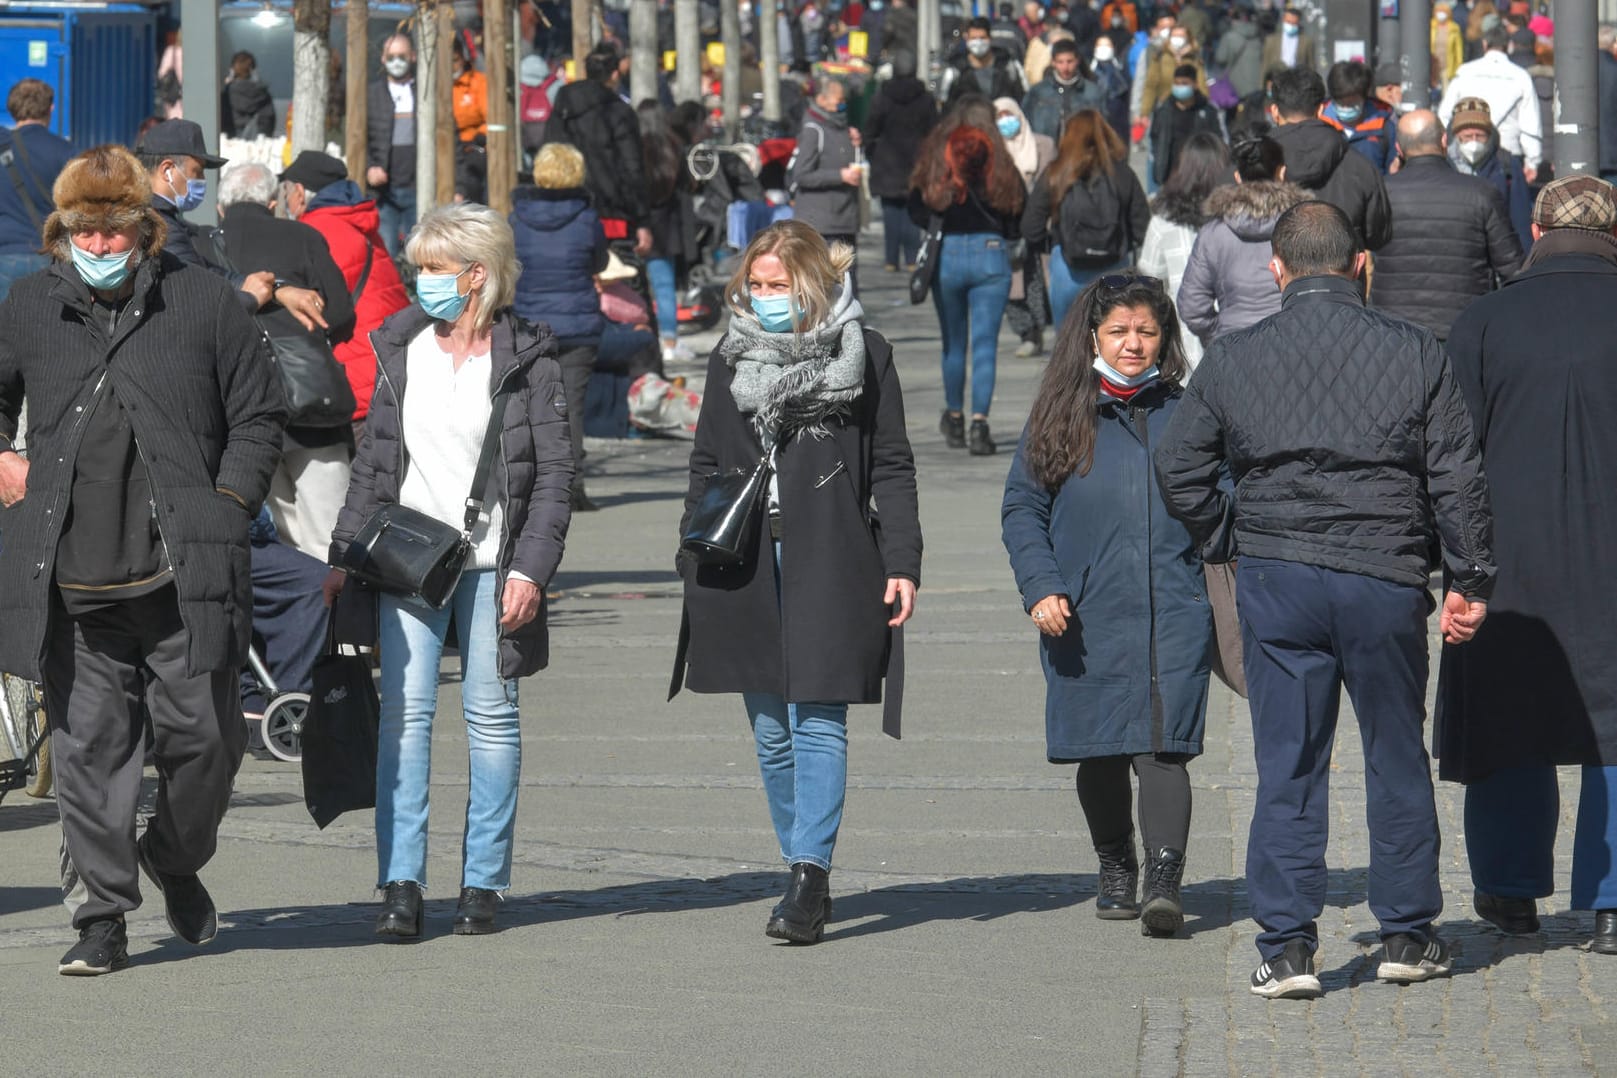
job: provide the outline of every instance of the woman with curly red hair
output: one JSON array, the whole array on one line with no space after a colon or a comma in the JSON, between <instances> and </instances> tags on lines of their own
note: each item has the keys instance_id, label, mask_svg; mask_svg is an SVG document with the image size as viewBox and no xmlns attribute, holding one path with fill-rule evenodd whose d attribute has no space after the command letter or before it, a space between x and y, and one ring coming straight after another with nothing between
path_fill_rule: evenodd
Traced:
<instances>
[{"instance_id":1,"label":"woman with curly red hair","mask_svg":"<svg viewBox=\"0 0 1617 1078\"><path fill-rule=\"evenodd\" d=\"M943 238L931 291L940 323L945 406L940 425L949 447L960 448L968 446L963 410L968 343L971 355L972 405L969 446L972 455L989 455L997 451L986 422L994 391L997 338L1013 280L1009 244L1018 233L1026 191L1020 174L994 124L994 110L985 101L966 98L923 143L911 184L909 212L919 225L930 228L940 221Z\"/></svg>"}]
</instances>

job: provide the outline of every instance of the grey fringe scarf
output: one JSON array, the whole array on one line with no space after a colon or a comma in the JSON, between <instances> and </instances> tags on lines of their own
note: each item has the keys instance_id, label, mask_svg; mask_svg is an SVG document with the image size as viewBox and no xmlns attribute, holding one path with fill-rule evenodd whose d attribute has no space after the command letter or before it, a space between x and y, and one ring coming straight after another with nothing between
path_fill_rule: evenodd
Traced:
<instances>
[{"instance_id":1,"label":"grey fringe scarf","mask_svg":"<svg viewBox=\"0 0 1617 1078\"><path fill-rule=\"evenodd\" d=\"M734 373L730 389L740 412L751 417L754 428L767 445L793 433L806 432L815 437L828 436L830 419L851 415L852 403L862 395L866 356L861 322L863 311L846 278L825 322L800 334L768 332L751 315L734 315L719 350Z\"/></svg>"}]
</instances>

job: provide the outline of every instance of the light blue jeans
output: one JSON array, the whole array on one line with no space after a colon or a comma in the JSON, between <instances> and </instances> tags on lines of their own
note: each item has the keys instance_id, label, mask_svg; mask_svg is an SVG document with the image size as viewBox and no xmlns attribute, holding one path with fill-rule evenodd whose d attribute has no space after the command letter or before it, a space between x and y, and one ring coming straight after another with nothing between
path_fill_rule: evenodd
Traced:
<instances>
[{"instance_id":1,"label":"light blue jeans","mask_svg":"<svg viewBox=\"0 0 1617 1078\"><path fill-rule=\"evenodd\" d=\"M1131 264L1127 253L1114 265L1074 271L1064 259L1061 247L1056 246L1051 253L1049 274L1050 278L1049 289L1052 323L1059 335L1067 311L1083 291L1096 279L1104 275L1121 272Z\"/></svg>"},{"instance_id":2,"label":"light blue jeans","mask_svg":"<svg viewBox=\"0 0 1617 1078\"><path fill-rule=\"evenodd\" d=\"M678 300L675 263L671 259L651 258L645 262L657 319L659 334L666 347L677 344L678 334L677 310Z\"/></svg>"},{"instance_id":3,"label":"light blue jeans","mask_svg":"<svg viewBox=\"0 0 1617 1078\"><path fill-rule=\"evenodd\" d=\"M804 862L829 870L844 807L847 770L847 703L788 703L779 694L747 692L742 695L753 730L763 784L782 856L788 865ZM781 544L774 543L778 591Z\"/></svg>"},{"instance_id":4,"label":"light blue jeans","mask_svg":"<svg viewBox=\"0 0 1617 1078\"><path fill-rule=\"evenodd\" d=\"M461 692L469 745L470 786L464 826L462 886L504 891L509 887L521 757L517 682L499 677L497 573L487 570L465 572L450 603L436 612L420 602L385 595L381 598L379 636L381 667L376 821L379 886L405 879L426 885L431 734L437 703L440 661L451 616L457 626L462 674Z\"/></svg>"}]
</instances>

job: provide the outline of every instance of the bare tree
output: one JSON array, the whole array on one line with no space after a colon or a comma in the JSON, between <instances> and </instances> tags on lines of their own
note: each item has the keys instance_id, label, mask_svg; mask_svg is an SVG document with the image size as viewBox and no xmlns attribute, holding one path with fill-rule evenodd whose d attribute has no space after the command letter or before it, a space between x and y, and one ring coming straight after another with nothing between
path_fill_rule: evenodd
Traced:
<instances>
[{"instance_id":1,"label":"bare tree","mask_svg":"<svg viewBox=\"0 0 1617 1078\"><path fill-rule=\"evenodd\" d=\"M575 65L575 79L583 79L585 75L585 59L593 44L592 24L594 9L593 0L572 0L571 7L572 23L573 57Z\"/></svg>"},{"instance_id":2,"label":"bare tree","mask_svg":"<svg viewBox=\"0 0 1617 1078\"><path fill-rule=\"evenodd\" d=\"M630 0L630 53L631 59L630 84L636 99L630 103L636 105L645 100L658 101L658 53L657 0Z\"/></svg>"},{"instance_id":3,"label":"bare tree","mask_svg":"<svg viewBox=\"0 0 1617 1078\"><path fill-rule=\"evenodd\" d=\"M777 0L761 0L759 7L759 22L760 62L762 81L762 107L764 119L772 123L781 120L779 45L779 24Z\"/></svg>"},{"instance_id":4,"label":"bare tree","mask_svg":"<svg viewBox=\"0 0 1617 1078\"><path fill-rule=\"evenodd\" d=\"M680 102L701 100L701 50L699 0L674 0L676 59L676 77L675 96Z\"/></svg>"},{"instance_id":5,"label":"bare tree","mask_svg":"<svg viewBox=\"0 0 1617 1078\"><path fill-rule=\"evenodd\" d=\"M485 56L488 100L487 107L488 133L486 150L487 192L488 205L504 215L511 210L511 193L516 181L515 136L515 113L509 87L509 76L514 68L506 0L483 0Z\"/></svg>"},{"instance_id":6,"label":"bare tree","mask_svg":"<svg viewBox=\"0 0 1617 1078\"><path fill-rule=\"evenodd\" d=\"M739 130L741 101L740 96L741 42L738 0L721 0L721 17L720 28L724 54L722 89L722 107L725 135L728 141L734 141Z\"/></svg>"},{"instance_id":7,"label":"bare tree","mask_svg":"<svg viewBox=\"0 0 1617 1078\"><path fill-rule=\"evenodd\" d=\"M368 35L368 0L348 0L346 26L346 94L344 154L350 178L363 185L366 165L368 113L367 70L370 61Z\"/></svg>"},{"instance_id":8,"label":"bare tree","mask_svg":"<svg viewBox=\"0 0 1617 1078\"><path fill-rule=\"evenodd\" d=\"M325 150L326 123L331 65L329 37L331 14L330 0L294 0L293 11L294 26L293 47L294 66L293 87L292 150L294 154L306 150Z\"/></svg>"},{"instance_id":9,"label":"bare tree","mask_svg":"<svg viewBox=\"0 0 1617 1078\"><path fill-rule=\"evenodd\" d=\"M417 213L423 215L437 204L438 143L435 134L438 124L439 81L442 68L439 53L448 51L446 47L440 47L436 14L436 0L418 0L416 21L417 57L415 88Z\"/></svg>"},{"instance_id":10,"label":"bare tree","mask_svg":"<svg viewBox=\"0 0 1617 1078\"><path fill-rule=\"evenodd\" d=\"M435 8L438 48L435 94L437 115L435 129L437 142L436 161L436 193L435 204L446 204L454 200L456 155L458 138L453 113L453 56L451 43L454 36L454 9L451 0L438 0Z\"/></svg>"}]
</instances>

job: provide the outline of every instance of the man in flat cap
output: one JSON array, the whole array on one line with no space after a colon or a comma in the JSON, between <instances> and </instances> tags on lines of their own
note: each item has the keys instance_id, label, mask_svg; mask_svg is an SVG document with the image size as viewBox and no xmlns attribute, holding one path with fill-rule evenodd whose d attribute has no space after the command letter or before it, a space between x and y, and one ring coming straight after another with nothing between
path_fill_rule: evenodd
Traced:
<instances>
[{"instance_id":1,"label":"man in flat cap","mask_svg":"<svg viewBox=\"0 0 1617 1078\"><path fill-rule=\"evenodd\" d=\"M1436 714L1436 738L1441 778L1465 784L1465 833L1478 914L1508 935L1538 932L1537 899L1554 893L1554 848L1559 815L1557 766L1580 766L1583 774L1570 880L1572 909L1596 911L1592 951L1617 955L1617 664L1617 619L1617 499L1617 327L1617 201L1611 183L1577 174L1546 184L1533 206L1534 247L1521 273L1471 304L1456 320L1446 344L1480 442L1495 512L1495 547L1499 572L1488 619L1468 646L1443 649Z\"/></svg>"},{"instance_id":2,"label":"man in flat cap","mask_svg":"<svg viewBox=\"0 0 1617 1078\"><path fill-rule=\"evenodd\" d=\"M71 918L81 938L58 964L63 975L102 975L128 964L125 914L141 906L140 872L161 892L170 928L189 944L206 944L218 931L213 903L197 874L211 857L247 737L236 686L254 610L247 533L279 457L285 409L280 381L253 323L220 276L181 261L163 249L168 227L151 205L147 173L122 146L101 146L70 160L53 187L55 210L44 223L43 241L53 265L16 283L0 308L0 649L0 669L43 683L65 846L84 888ZM148 721L158 774L156 809L137 840L137 817ZM16 451L17 419L25 402L30 416L26 459Z\"/></svg>"}]
</instances>

